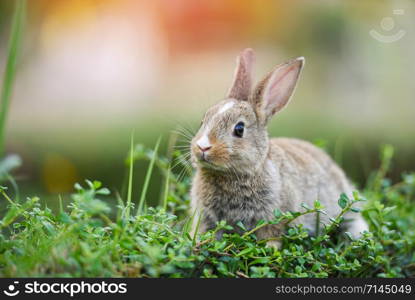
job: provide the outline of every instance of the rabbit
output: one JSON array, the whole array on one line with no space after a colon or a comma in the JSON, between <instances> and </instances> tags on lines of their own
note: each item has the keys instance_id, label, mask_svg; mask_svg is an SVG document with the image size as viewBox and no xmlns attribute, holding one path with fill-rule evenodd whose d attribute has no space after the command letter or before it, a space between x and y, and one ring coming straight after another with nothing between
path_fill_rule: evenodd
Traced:
<instances>
[{"instance_id":1,"label":"rabbit","mask_svg":"<svg viewBox=\"0 0 415 300\"><path fill-rule=\"evenodd\" d=\"M237 64L232 85L224 99L207 110L203 118L200 128L191 141L191 161L196 171L192 181L191 194L191 211L194 216L193 232L197 229L202 232L215 228L217 222L223 220L235 228L239 221L248 229L254 228L260 220L273 220L274 210L278 208L283 212L290 211L301 211L301 204L305 203L312 207L315 200L319 200L325 208L327 215L320 214L320 222L327 224L330 217L335 217L340 211L337 201L341 193L352 195L353 187L346 177L342 169L321 149L308 142L293 138L268 138L267 125L272 116L280 112L288 103L293 93L305 60L302 56L279 65L261 80L252 91L252 67L254 60L253 49L245 49L237 58ZM279 237L283 234L284 224L264 226L255 232L258 239L268 240L267 245L278 249L281 245ZM369 228L360 214L349 215L354 218L345 228L355 237ZM295 220L296 224L300 223L312 233L316 226L316 214L307 214Z\"/></svg>"}]
</instances>

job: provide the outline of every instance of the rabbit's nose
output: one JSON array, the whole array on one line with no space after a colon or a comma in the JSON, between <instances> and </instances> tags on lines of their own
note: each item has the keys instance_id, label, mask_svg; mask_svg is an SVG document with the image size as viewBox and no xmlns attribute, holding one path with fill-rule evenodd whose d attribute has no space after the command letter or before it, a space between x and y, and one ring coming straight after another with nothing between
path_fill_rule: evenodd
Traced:
<instances>
[{"instance_id":1,"label":"rabbit's nose","mask_svg":"<svg viewBox=\"0 0 415 300\"><path fill-rule=\"evenodd\" d=\"M209 150L212 146L210 142L208 137L205 135L204 135L198 140L197 140L196 144L198 147L203 153Z\"/></svg>"},{"instance_id":2,"label":"rabbit's nose","mask_svg":"<svg viewBox=\"0 0 415 300\"><path fill-rule=\"evenodd\" d=\"M212 148L211 146L207 146L203 147L198 144L199 149L203 152L205 152Z\"/></svg>"}]
</instances>

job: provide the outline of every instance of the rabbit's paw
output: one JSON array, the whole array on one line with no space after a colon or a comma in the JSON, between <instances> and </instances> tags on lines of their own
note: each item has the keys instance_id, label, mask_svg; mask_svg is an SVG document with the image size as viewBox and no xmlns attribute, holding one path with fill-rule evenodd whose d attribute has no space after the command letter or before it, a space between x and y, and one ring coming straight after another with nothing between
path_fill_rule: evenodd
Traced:
<instances>
[{"instance_id":1,"label":"rabbit's paw","mask_svg":"<svg viewBox=\"0 0 415 300\"><path fill-rule=\"evenodd\" d=\"M268 241L266 244L267 247L276 249L277 250L281 249L282 243L281 241L277 240L270 240L272 241Z\"/></svg>"}]
</instances>

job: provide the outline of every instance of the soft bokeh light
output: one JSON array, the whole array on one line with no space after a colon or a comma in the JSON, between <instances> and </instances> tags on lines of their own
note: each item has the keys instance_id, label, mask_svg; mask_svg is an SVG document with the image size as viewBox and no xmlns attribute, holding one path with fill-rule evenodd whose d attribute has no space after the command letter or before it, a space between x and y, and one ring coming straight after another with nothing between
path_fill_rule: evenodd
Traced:
<instances>
[{"instance_id":1,"label":"soft bokeh light","mask_svg":"<svg viewBox=\"0 0 415 300\"><path fill-rule=\"evenodd\" d=\"M195 128L207 107L223 97L231 81L236 55L242 48L251 47L257 51L256 79L260 78L277 64L297 56L306 56L306 66L296 93L289 107L270 124L272 135L294 136L311 140L326 139L329 150L346 169L353 180L362 183L376 163L379 144L390 143L397 147L396 173L415 168L414 149L415 86L413 82L415 65L412 55L415 51L415 3L411 1L382 2L378 1L222 1L160 0L154 1L40 0L30 1L24 44L8 122L8 150L22 155L26 166L21 171L22 184L45 193L67 192L74 181L80 178L100 179L110 186L119 187L124 175L123 163L131 132L135 131L135 140L151 147L161 134L166 145L170 131L180 124ZM1 68L4 63L12 1L0 1L0 40ZM401 30L406 34L393 43L379 41L370 34L371 29L384 36L392 36ZM137 182L143 177L139 170Z\"/></svg>"}]
</instances>

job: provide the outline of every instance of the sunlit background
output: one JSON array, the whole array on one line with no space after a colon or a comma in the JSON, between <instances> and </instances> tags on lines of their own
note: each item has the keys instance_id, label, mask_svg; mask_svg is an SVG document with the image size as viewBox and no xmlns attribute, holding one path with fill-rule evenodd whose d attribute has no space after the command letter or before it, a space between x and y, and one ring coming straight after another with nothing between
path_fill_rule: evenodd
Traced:
<instances>
[{"instance_id":1,"label":"sunlit background","mask_svg":"<svg viewBox=\"0 0 415 300\"><path fill-rule=\"evenodd\" d=\"M306 66L292 103L270 123L270 133L275 136L292 136L325 143L328 150L346 170L350 178L361 187L378 163L379 145L389 143L396 147L392 178L396 178L401 172L415 170L415 96L415 1L314 1L160 0L154 1L120 0L29 0L25 33L7 128L7 152L20 154L24 163L15 175L23 196L37 194L52 199L72 192L74 182L87 178L100 180L111 189L120 189L125 176L125 161L132 131L136 141L152 148L158 137L163 136L162 154L165 150L171 132L179 125L195 130L206 108L222 98L231 82L236 54L245 47L254 48L257 55L256 78L260 78L275 65L293 57L302 56L306 57ZM13 0L0 0L0 69L4 69L13 5ZM139 193L147 165L144 161L136 166L135 184ZM159 181L155 178L150 187L154 195L158 195Z\"/></svg>"}]
</instances>

